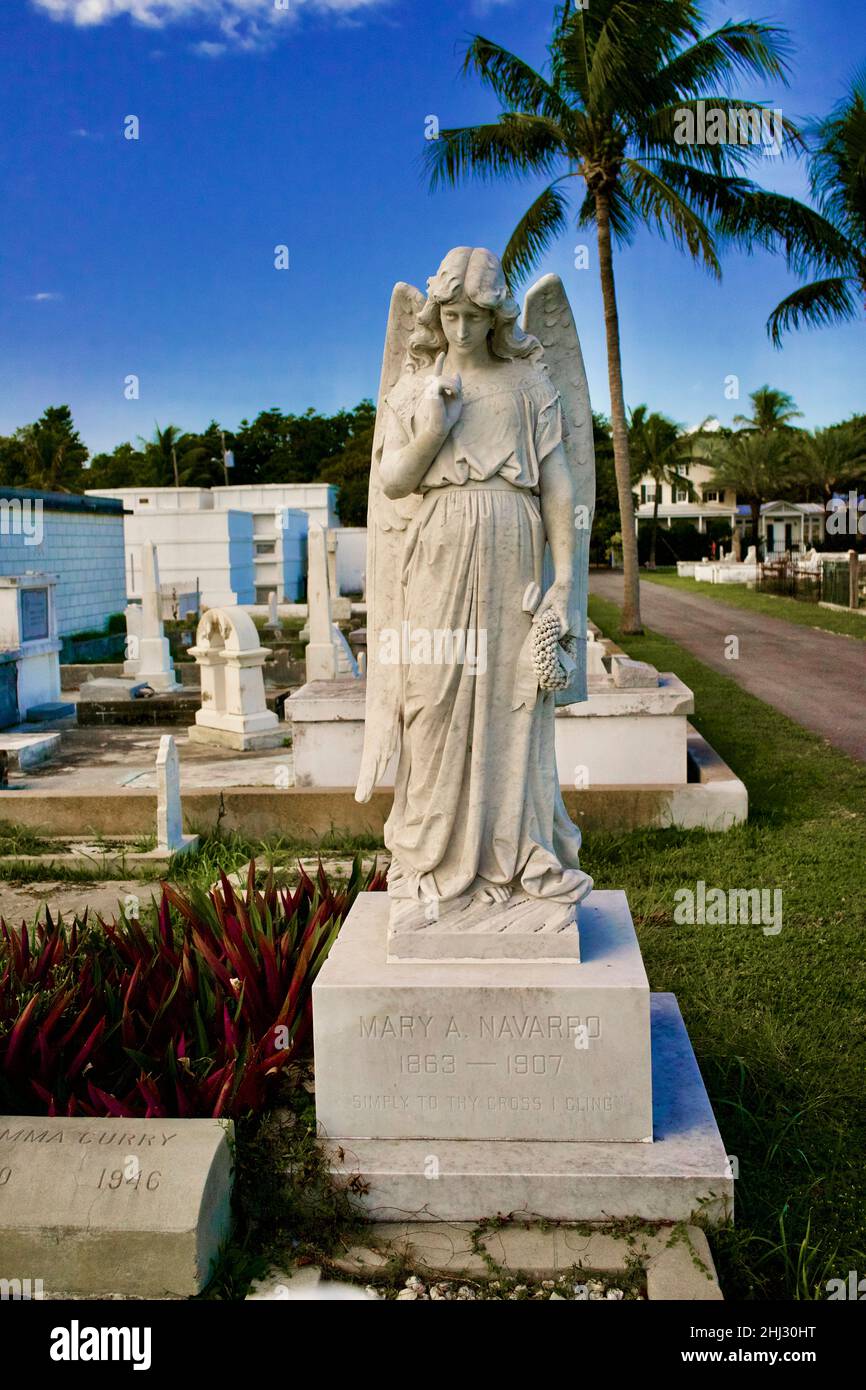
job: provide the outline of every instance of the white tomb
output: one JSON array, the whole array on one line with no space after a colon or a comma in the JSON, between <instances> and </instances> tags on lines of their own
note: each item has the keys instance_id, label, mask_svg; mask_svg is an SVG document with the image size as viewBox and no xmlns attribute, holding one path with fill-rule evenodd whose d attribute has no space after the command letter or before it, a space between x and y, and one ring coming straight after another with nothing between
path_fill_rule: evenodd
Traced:
<instances>
[{"instance_id":1,"label":"white tomb","mask_svg":"<svg viewBox=\"0 0 866 1390\"><path fill-rule=\"evenodd\" d=\"M196 645L189 650L200 668L202 705L196 713L196 723L188 729L190 738L195 741L245 750L282 746L285 736L275 713L267 708L262 668L269 651L260 644L255 624L241 607L211 608L198 623Z\"/></svg>"},{"instance_id":2,"label":"white tomb","mask_svg":"<svg viewBox=\"0 0 866 1390\"><path fill-rule=\"evenodd\" d=\"M557 770L561 786L635 786L686 785L687 777L688 716L694 711L694 695L674 673L656 673L656 686L640 688L617 687L610 676L591 681L588 701L557 709L555 728ZM286 701L287 717L291 719L296 786L345 787L352 785L359 768L363 741L366 682L345 678L308 682ZM394 786L395 759L380 781L380 786Z\"/></svg>"},{"instance_id":3,"label":"white tomb","mask_svg":"<svg viewBox=\"0 0 866 1390\"><path fill-rule=\"evenodd\" d=\"M0 576L0 650L13 655L17 668L17 700L20 720L63 715L73 711L73 706L61 702L60 666L59 655L62 644L58 635L55 605L56 576L37 572L28 572L18 576Z\"/></svg>"}]
</instances>

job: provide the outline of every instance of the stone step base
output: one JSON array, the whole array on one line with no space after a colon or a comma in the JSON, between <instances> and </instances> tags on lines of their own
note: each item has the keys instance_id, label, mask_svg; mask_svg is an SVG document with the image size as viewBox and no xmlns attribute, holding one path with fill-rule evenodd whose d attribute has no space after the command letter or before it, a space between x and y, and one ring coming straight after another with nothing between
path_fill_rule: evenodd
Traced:
<instances>
[{"instance_id":1,"label":"stone step base","mask_svg":"<svg viewBox=\"0 0 866 1390\"><path fill-rule=\"evenodd\" d=\"M438 1278L486 1281L497 1276L517 1276L535 1281L560 1279L572 1273L578 1282L593 1275L615 1276L627 1274L637 1261L643 1270L648 1301L686 1300L720 1301L723 1297L705 1231L695 1226L647 1226L630 1229L627 1233L558 1224L541 1226L516 1221L480 1230L469 1223L406 1222L377 1224L371 1228L367 1244L359 1243L329 1261L330 1267L357 1280L375 1278L395 1257L428 1284Z\"/></svg>"},{"instance_id":2,"label":"stone step base","mask_svg":"<svg viewBox=\"0 0 866 1390\"><path fill-rule=\"evenodd\" d=\"M632 1218L653 1222L681 1222L700 1214L717 1225L733 1217L733 1175L676 999L671 993L652 995L653 1119L654 1141L650 1144L472 1140L367 1140L330 1138L322 1141L333 1178L348 1185L366 1218L377 1221L474 1221L506 1215L595 1223Z\"/></svg>"}]
</instances>

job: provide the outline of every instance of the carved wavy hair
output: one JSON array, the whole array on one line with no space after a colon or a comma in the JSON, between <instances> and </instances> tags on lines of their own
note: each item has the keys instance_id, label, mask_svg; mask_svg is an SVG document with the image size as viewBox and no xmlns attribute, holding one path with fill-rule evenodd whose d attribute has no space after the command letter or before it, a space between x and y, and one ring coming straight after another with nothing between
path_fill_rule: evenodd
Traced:
<instances>
[{"instance_id":1,"label":"carved wavy hair","mask_svg":"<svg viewBox=\"0 0 866 1390\"><path fill-rule=\"evenodd\" d=\"M490 352L499 359L534 358L541 355L542 347L537 338L524 332L518 323L519 306L509 294L499 258L484 248L458 247L448 253L435 276L428 279L428 299L417 315L415 327L408 341L404 369L413 372L432 366L438 354L449 347L441 323L441 306L464 298L493 313L493 323L487 338Z\"/></svg>"}]
</instances>

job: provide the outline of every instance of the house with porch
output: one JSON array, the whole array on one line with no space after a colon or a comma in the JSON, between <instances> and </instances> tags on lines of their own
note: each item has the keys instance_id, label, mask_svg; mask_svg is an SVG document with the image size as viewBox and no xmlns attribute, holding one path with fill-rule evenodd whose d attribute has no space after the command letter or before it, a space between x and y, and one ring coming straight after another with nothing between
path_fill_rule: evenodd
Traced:
<instances>
[{"instance_id":1,"label":"house with porch","mask_svg":"<svg viewBox=\"0 0 866 1390\"><path fill-rule=\"evenodd\" d=\"M638 480L635 513L636 531L652 525L658 490L658 525L668 530L676 522L692 523L700 534L708 532L710 522L725 522L732 533L735 527L740 530L744 553L751 540L751 512L749 506L740 502L734 489L720 487L709 464L694 456L676 466L684 482L655 482L651 474L645 474ZM821 503L775 500L762 504L759 523L759 536L762 554L803 553L824 539L826 513Z\"/></svg>"}]
</instances>

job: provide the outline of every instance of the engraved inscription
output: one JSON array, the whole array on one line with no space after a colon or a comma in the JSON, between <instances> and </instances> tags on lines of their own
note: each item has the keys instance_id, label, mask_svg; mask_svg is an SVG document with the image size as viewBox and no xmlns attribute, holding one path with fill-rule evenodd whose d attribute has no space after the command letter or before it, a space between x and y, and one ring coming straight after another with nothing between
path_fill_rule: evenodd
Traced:
<instances>
[{"instance_id":1,"label":"engraved inscription","mask_svg":"<svg viewBox=\"0 0 866 1390\"><path fill-rule=\"evenodd\" d=\"M84 1132L30 1128L19 1128L13 1132L8 1126L0 1131L0 1142L45 1144L58 1143L73 1147L91 1145L115 1145L128 1148L143 1147L164 1147L177 1137L177 1133L147 1134L124 1130Z\"/></svg>"},{"instance_id":2,"label":"engraved inscription","mask_svg":"<svg viewBox=\"0 0 866 1390\"><path fill-rule=\"evenodd\" d=\"M135 1176L130 1177L121 1169L110 1170L103 1168L98 1181L96 1185L98 1189L109 1190L117 1190L123 1186L130 1187L137 1191L144 1190L151 1192L159 1188L162 1175L161 1171L151 1171L146 1176L140 1168Z\"/></svg>"},{"instance_id":3,"label":"engraved inscription","mask_svg":"<svg viewBox=\"0 0 866 1390\"><path fill-rule=\"evenodd\" d=\"M359 1016L359 1037L365 1040L428 1040L456 1038L463 1040L469 1039L526 1041L530 1040L567 1041L576 1037L582 1028L591 1039L601 1039L601 1026L599 1016L514 1014L491 1014L479 1016L470 1026L470 1031L463 1029L453 1015L438 1020L431 1014L386 1014L382 1016Z\"/></svg>"}]
</instances>

